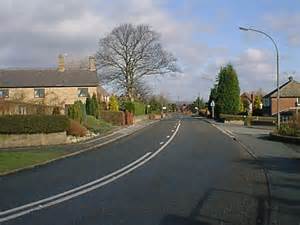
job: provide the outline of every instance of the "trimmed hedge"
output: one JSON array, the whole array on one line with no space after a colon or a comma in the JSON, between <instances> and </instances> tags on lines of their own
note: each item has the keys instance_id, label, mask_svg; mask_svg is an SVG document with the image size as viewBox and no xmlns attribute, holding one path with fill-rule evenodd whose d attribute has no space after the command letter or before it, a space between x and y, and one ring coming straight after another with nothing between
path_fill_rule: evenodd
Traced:
<instances>
[{"instance_id":1,"label":"trimmed hedge","mask_svg":"<svg viewBox=\"0 0 300 225\"><path fill-rule=\"evenodd\" d=\"M241 115L236 115L224 114L220 114L220 119L226 121L246 121L244 120L248 117Z\"/></svg>"},{"instance_id":2,"label":"trimmed hedge","mask_svg":"<svg viewBox=\"0 0 300 225\"><path fill-rule=\"evenodd\" d=\"M141 115L145 115L145 106L146 108L145 104L144 104L140 102L134 102L134 109L135 107L134 115L138 116Z\"/></svg>"},{"instance_id":3,"label":"trimmed hedge","mask_svg":"<svg viewBox=\"0 0 300 225\"><path fill-rule=\"evenodd\" d=\"M109 111L100 111L100 118L107 122L112 124L115 125L125 125L125 117L124 112L120 111L119 112Z\"/></svg>"},{"instance_id":4,"label":"trimmed hedge","mask_svg":"<svg viewBox=\"0 0 300 225\"><path fill-rule=\"evenodd\" d=\"M236 115L224 114L220 114L220 117L221 121L244 121L246 125L262 125L271 126L275 124L276 124L276 119L275 117L251 116Z\"/></svg>"},{"instance_id":5,"label":"trimmed hedge","mask_svg":"<svg viewBox=\"0 0 300 225\"><path fill-rule=\"evenodd\" d=\"M66 131L70 124L69 120L66 116L60 115L7 115L3 116L0 116L0 134L26 134L47 133L51 133L62 132Z\"/></svg>"},{"instance_id":6,"label":"trimmed hedge","mask_svg":"<svg viewBox=\"0 0 300 225\"><path fill-rule=\"evenodd\" d=\"M130 101L125 101L127 102L123 102L122 105L123 109L131 113L135 113L135 104L134 103Z\"/></svg>"}]
</instances>

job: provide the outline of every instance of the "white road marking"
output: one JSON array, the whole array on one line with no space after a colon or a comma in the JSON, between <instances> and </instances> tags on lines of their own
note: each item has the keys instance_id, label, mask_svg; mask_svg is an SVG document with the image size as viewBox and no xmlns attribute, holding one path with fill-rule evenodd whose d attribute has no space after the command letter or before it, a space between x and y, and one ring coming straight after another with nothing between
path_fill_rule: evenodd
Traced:
<instances>
[{"instance_id":1,"label":"white road marking","mask_svg":"<svg viewBox=\"0 0 300 225\"><path fill-rule=\"evenodd\" d=\"M181 124L179 122L175 132L167 142L160 147L157 151L152 154L151 152L146 153L145 155L124 167L99 179L96 180L59 194L34 202L11 209L4 211L0 212L0 216L8 215L8 216L0 218L0 223L6 221L11 220L16 218L30 213L36 211L55 205L76 197L92 191L112 182L126 175L145 164L161 152L175 137L179 129Z\"/></svg>"},{"instance_id":2,"label":"white road marking","mask_svg":"<svg viewBox=\"0 0 300 225\"><path fill-rule=\"evenodd\" d=\"M174 131L175 130L170 131L173 133Z\"/></svg>"},{"instance_id":3,"label":"white road marking","mask_svg":"<svg viewBox=\"0 0 300 225\"><path fill-rule=\"evenodd\" d=\"M170 138L169 134L166 138Z\"/></svg>"},{"instance_id":4,"label":"white road marking","mask_svg":"<svg viewBox=\"0 0 300 225\"><path fill-rule=\"evenodd\" d=\"M160 145L163 145L164 143L165 142L160 142Z\"/></svg>"}]
</instances>

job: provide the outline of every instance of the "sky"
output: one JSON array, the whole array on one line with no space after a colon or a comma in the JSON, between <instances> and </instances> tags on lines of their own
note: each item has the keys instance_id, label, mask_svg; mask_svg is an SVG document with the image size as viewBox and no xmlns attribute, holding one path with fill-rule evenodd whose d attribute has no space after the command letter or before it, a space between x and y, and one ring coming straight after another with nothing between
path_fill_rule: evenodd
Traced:
<instances>
[{"instance_id":1,"label":"sky","mask_svg":"<svg viewBox=\"0 0 300 225\"><path fill-rule=\"evenodd\" d=\"M237 72L240 83L241 91L255 91L261 88L265 92L272 90L276 84L276 64L274 47L268 38L256 33L239 31L238 26L244 26L259 29L268 33L276 40L280 53L280 83L286 82L289 76L293 75L295 80L300 81L300 4L299 0L229 0L225 1L217 0L91 0L4 0L0 2L0 69L13 68L40 68L56 67L58 54L62 53L72 59L84 57L94 54L97 50L98 40L106 35L115 27L123 23L147 24L161 34L161 40L165 48L176 56L182 71L174 76L169 75L147 79L154 93L163 94L171 99L185 101L193 100L199 95L207 99L211 88L221 66L231 63Z\"/></svg>"}]
</instances>

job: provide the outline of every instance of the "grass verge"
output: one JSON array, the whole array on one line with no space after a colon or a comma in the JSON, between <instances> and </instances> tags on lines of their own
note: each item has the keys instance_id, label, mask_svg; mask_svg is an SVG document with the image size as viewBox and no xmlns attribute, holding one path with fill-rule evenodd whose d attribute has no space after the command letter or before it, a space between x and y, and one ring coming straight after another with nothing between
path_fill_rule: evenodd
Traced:
<instances>
[{"instance_id":1,"label":"grass verge","mask_svg":"<svg viewBox=\"0 0 300 225\"><path fill-rule=\"evenodd\" d=\"M42 149L40 150L18 151L6 151L0 152L0 174L4 174L16 170L32 166L32 165L41 164L44 162L58 158L68 153L67 151L61 150L53 150L49 149L49 150Z\"/></svg>"}]
</instances>

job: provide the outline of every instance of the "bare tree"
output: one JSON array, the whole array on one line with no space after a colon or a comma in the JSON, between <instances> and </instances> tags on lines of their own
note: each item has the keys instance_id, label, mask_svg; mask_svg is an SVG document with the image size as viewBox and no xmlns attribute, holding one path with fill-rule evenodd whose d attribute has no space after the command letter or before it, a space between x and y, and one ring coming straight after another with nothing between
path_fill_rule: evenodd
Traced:
<instances>
[{"instance_id":1,"label":"bare tree","mask_svg":"<svg viewBox=\"0 0 300 225\"><path fill-rule=\"evenodd\" d=\"M111 33L99 40L99 48L96 56L99 75L102 82L106 84L113 84L118 88L125 91L127 97L132 101L140 82L143 77L153 75L160 75L168 73L177 72L176 59L173 55L162 48L159 34L154 31L147 25L141 25L135 26L131 24L124 24L113 29Z\"/></svg>"}]
</instances>

